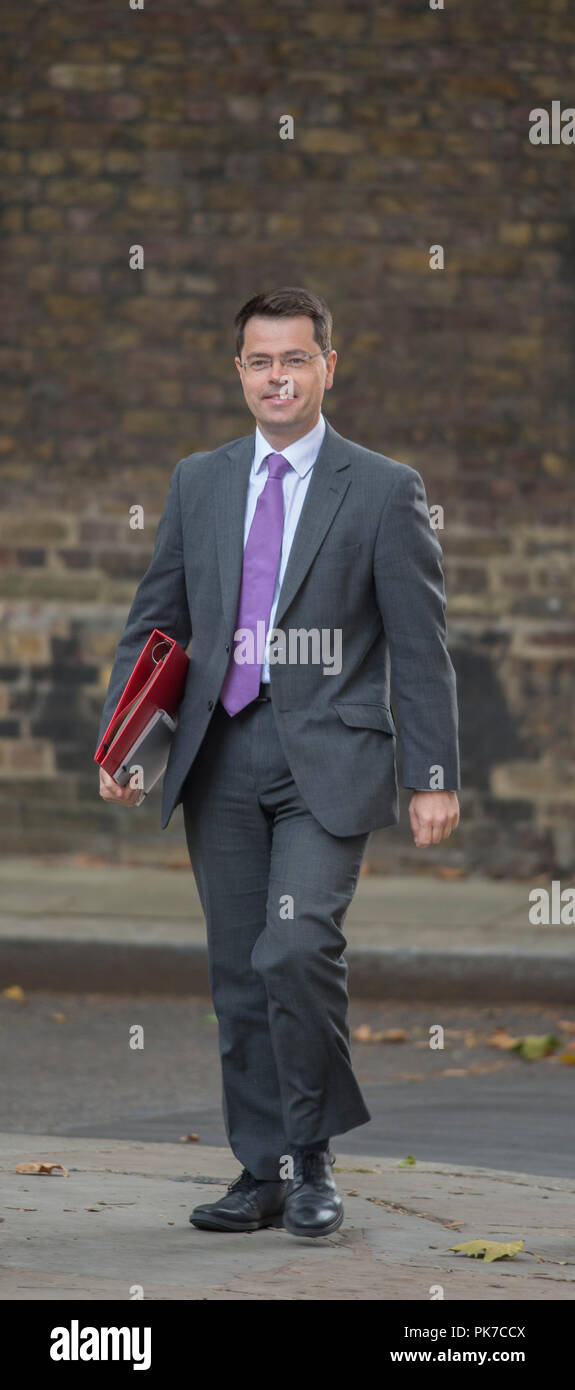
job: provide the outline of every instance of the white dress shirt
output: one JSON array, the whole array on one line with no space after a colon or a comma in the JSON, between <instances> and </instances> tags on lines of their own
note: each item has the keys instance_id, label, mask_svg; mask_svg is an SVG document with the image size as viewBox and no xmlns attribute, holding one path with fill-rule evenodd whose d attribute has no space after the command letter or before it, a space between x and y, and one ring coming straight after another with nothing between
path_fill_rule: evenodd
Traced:
<instances>
[{"instance_id":1,"label":"white dress shirt","mask_svg":"<svg viewBox=\"0 0 575 1390\"><path fill-rule=\"evenodd\" d=\"M275 615L291 547L316 458L324 436L326 427L325 418L321 412L318 422L309 432L284 448L278 449L267 441L258 426L256 426L254 456L249 479L244 526L244 550L247 541L259 496L265 486L269 470L266 456L272 453L281 453L292 466L286 473L282 480L284 504L284 527L281 553L268 629L266 635L266 645L275 622ZM270 681L269 661L265 659L262 668L261 680L266 683Z\"/></svg>"}]
</instances>

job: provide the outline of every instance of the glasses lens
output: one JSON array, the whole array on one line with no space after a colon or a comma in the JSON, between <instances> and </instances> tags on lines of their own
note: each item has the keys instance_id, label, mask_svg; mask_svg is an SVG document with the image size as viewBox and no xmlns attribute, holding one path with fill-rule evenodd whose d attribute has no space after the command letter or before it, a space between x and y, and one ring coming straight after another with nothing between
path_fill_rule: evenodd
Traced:
<instances>
[{"instance_id":1,"label":"glasses lens","mask_svg":"<svg viewBox=\"0 0 575 1390\"><path fill-rule=\"evenodd\" d=\"M290 354L280 358L281 368L289 370L297 370L306 366L312 359L310 354ZM271 369L273 365L273 360L269 357L260 357L248 360L246 364L249 371L257 372Z\"/></svg>"}]
</instances>

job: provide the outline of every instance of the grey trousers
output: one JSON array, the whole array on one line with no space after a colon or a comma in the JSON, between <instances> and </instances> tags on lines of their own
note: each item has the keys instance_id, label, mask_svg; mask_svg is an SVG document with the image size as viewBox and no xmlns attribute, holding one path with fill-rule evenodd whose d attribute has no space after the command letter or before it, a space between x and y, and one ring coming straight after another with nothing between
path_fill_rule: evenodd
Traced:
<instances>
[{"instance_id":1,"label":"grey trousers","mask_svg":"<svg viewBox=\"0 0 575 1390\"><path fill-rule=\"evenodd\" d=\"M295 1145L304 1145L345 1132L371 1119L351 1067L345 946L342 923L356 887L368 834L337 838L323 829L307 808L296 787L280 743L271 702L255 702L231 718L219 702L183 789L182 801L188 850L206 920L210 989L219 1027L223 1114L230 1148L241 1163L258 1178L279 1179L281 1158Z\"/></svg>"}]
</instances>

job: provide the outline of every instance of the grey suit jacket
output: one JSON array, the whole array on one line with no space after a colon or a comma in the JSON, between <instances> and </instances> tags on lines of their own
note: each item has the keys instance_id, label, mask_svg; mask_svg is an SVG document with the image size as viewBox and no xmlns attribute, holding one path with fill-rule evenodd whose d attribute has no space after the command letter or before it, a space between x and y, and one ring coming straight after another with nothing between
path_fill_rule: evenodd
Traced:
<instances>
[{"instance_id":1,"label":"grey suit jacket","mask_svg":"<svg viewBox=\"0 0 575 1390\"><path fill-rule=\"evenodd\" d=\"M272 701L279 737L298 789L312 813L327 831L337 836L355 835L397 822L396 727L390 705L390 666L401 739L404 786L459 788L458 724L455 674L447 648L441 548L430 522L423 481L414 469L341 437L328 422L292 544L274 624L286 635L277 650L289 659L270 664ZM100 742L133 665L155 626L189 649L190 666L163 786L162 829L168 824L216 706L232 650L242 569L244 514L254 443L253 433L208 452L193 453L176 464L157 532L152 560L137 589L115 657L98 736ZM298 629L341 633L341 670L328 673L312 644L291 635Z\"/></svg>"}]
</instances>

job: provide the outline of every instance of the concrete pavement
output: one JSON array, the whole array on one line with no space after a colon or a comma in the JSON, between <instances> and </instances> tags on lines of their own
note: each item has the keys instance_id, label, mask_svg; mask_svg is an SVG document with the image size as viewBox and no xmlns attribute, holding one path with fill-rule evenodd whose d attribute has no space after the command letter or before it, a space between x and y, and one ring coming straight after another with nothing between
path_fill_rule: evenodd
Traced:
<instances>
[{"instance_id":1,"label":"concrete pavement","mask_svg":"<svg viewBox=\"0 0 575 1390\"><path fill-rule=\"evenodd\" d=\"M187 1221L193 1205L218 1198L241 1168L229 1151L193 1143L155 1144L8 1133L0 1135L0 1178L3 1224L0 1300L186 1300L190 1301L387 1300L572 1301L575 1295L575 1180L431 1163L400 1168L397 1159L336 1153L335 1177L345 1202L345 1223L334 1236L313 1240L294 1238L282 1229L242 1234L199 1232ZM513 1257L491 1263L452 1252L450 1246L480 1238L500 1241L523 1240L525 1249ZM18 1174L17 1165L27 1162L59 1163L69 1176Z\"/></svg>"},{"instance_id":2,"label":"concrete pavement","mask_svg":"<svg viewBox=\"0 0 575 1390\"><path fill-rule=\"evenodd\" d=\"M27 988L131 992L202 993L208 990L205 925L191 869L109 864L78 855L69 857L11 857L0 863L0 974L3 984L16 982ZM571 1003L575 1000L575 927L566 925L533 926L528 919L532 883L474 877L453 879L423 874L407 877L369 874L361 878L344 926L351 993L356 997Z\"/></svg>"}]
</instances>

